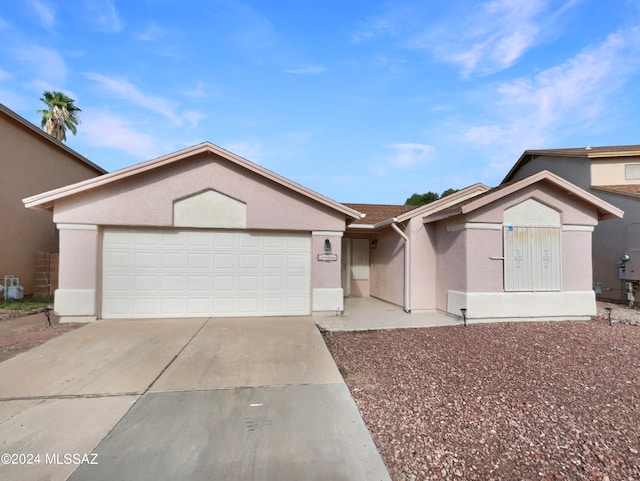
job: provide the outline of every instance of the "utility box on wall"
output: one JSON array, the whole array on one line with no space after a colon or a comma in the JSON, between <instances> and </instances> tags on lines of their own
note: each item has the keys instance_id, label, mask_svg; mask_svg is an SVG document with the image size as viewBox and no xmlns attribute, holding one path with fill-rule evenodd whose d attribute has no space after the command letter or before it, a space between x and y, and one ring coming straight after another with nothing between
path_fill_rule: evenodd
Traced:
<instances>
[{"instance_id":1,"label":"utility box on wall","mask_svg":"<svg viewBox=\"0 0 640 481\"><path fill-rule=\"evenodd\" d=\"M629 260L625 262L624 269L624 279L628 281L640 281L640 249L636 250L632 250L628 251Z\"/></svg>"}]
</instances>

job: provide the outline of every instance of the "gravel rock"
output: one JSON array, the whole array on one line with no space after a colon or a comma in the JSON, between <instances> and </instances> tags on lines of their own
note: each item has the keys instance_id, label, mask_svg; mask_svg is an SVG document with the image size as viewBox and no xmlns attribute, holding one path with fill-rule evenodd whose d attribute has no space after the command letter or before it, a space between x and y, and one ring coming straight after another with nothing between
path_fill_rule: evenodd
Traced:
<instances>
[{"instance_id":1,"label":"gravel rock","mask_svg":"<svg viewBox=\"0 0 640 481\"><path fill-rule=\"evenodd\" d=\"M583 322L503 323L436 328L324 333L325 339L394 480L640 480L640 328L619 321L610 326L606 318Z\"/></svg>"}]
</instances>

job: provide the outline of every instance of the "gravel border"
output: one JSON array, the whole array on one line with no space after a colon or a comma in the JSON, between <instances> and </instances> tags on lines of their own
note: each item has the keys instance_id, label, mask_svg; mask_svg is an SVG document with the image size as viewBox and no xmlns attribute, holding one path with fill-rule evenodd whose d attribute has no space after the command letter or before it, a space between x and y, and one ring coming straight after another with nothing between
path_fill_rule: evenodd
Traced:
<instances>
[{"instance_id":1,"label":"gravel border","mask_svg":"<svg viewBox=\"0 0 640 481\"><path fill-rule=\"evenodd\" d=\"M326 332L324 337L394 480L575 480L640 480L640 329L632 325L598 319L584 322L571 321L481 324L455 327L356 332Z\"/></svg>"}]
</instances>

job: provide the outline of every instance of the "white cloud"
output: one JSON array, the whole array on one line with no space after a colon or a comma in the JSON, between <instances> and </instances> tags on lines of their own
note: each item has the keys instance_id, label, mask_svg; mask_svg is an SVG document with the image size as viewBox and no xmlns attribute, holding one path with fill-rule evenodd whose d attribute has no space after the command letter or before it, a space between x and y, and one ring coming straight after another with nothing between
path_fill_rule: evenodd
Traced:
<instances>
[{"instance_id":1,"label":"white cloud","mask_svg":"<svg viewBox=\"0 0 640 481\"><path fill-rule=\"evenodd\" d=\"M151 42L160 40L164 38L168 35L169 31L154 21L151 21L146 27L145 29L139 32L135 36L135 38L140 41L147 42Z\"/></svg>"},{"instance_id":2,"label":"white cloud","mask_svg":"<svg viewBox=\"0 0 640 481\"><path fill-rule=\"evenodd\" d=\"M36 76L50 84L59 85L65 81L68 72L66 64L62 56L58 51L36 45L22 46L12 49L13 54L20 62L28 64L34 71Z\"/></svg>"},{"instance_id":3,"label":"white cloud","mask_svg":"<svg viewBox=\"0 0 640 481\"><path fill-rule=\"evenodd\" d=\"M297 68L291 69L285 69L285 72L293 74L304 75L316 75L324 73L328 70L325 67L316 65L306 65Z\"/></svg>"},{"instance_id":4,"label":"white cloud","mask_svg":"<svg viewBox=\"0 0 640 481\"><path fill-rule=\"evenodd\" d=\"M452 34L451 30L441 30L437 32L427 32L421 37L415 39L412 46L429 50L440 60L456 64L461 67L463 75L468 75L473 73L486 74L502 70L511 66L528 50L540 40L548 14L549 0L531 0L524 2L517 0L492 0L481 4L474 13L463 18L459 28Z\"/></svg>"},{"instance_id":5,"label":"white cloud","mask_svg":"<svg viewBox=\"0 0 640 481\"><path fill-rule=\"evenodd\" d=\"M193 127L197 126L202 119L206 118L206 117L203 113L191 110L188 110L182 113L183 118L187 120Z\"/></svg>"},{"instance_id":6,"label":"white cloud","mask_svg":"<svg viewBox=\"0 0 640 481\"><path fill-rule=\"evenodd\" d=\"M403 169L415 166L422 163L435 151L434 147L425 144L411 143L401 143L397 144L388 145L388 147L395 151L391 158L390 157L391 164L394 168Z\"/></svg>"},{"instance_id":7,"label":"white cloud","mask_svg":"<svg viewBox=\"0 0 640 481\"><path fill-rule=\"evenodd\" d=\"M107 77L101 74L88 72L84 74L87 78L95 82L109 94L132 103L138 106L161 115L169 119L179 122L176 103L162 98L146 94L124 79Z\"/></svg>"},{"instance_id":8,"label":"white cloud","mask_svg":"<svg viewBox=\"0 0 640 481\"><path fill-rule=\"evenodd\" d=\"M446 8L440 20L434 16L434 9L427 4L395 7L379 17L371 19L351 38L356 42L364 42L379 36L389 36L397 38L401 48L424 51L441 61L458 65L464 77L473 74L485 75L505 69L511 66L530 49L550 36L556 33L552 27L569 8L583 0L489 0L482 3L463 2L462 6L453 4Z\"/></svg>"},{"instance_id":9,"label":"white cloud","mask_svg":"<svg viewBox=\"0 0 640 481\"><path fill-rule=\"evenodd\" d=\"M124 29L124 24L116 7L112 0L85 0L82 2L75 2L71 10L81 21L101 32L108 33L118 33Z\"/></svg>"},{"instance_id":10,"label":"white cloud","mask_svg":"<svg viewBox=\"0 0 640 481\"><path fill-rule=\"evenodd\" d=\"M42 25L46 29L52 29L55 23L56 17L56 13L54 8L49 4L39 0L32 0L31 5L36 15L39 19Z\"/></svg>"},{"instance_id":11,"label":"white cloud","mask_svg":"<svg viewBox=\"0 0 640 481\"><path fill-rule=\"evenodd\" d=\"M141 133L135 130L130 123L123 119L115 116L106 114L96 110L90 110L83 113L82 129L78 131L91 147L105 148L109 148L122 151L137 158L144 159L149 159L158 156L162 152L158 152L157 140L147 134Z\"/></svg>"},{"instance_id":12,"label":"white cloud","mask_svg":"<svg viewBox=\"0 0 640 481\"><path fill-rule=\"evenodd\" d=\"M493 121L464 128L462 132L465 141L477 147L491 147L494 152L494 167L503 169L509 157L511 162L526 149L541 148L556 144L559 139L573 132L587 130L602 123L602 117L616 109L610 100L640 69L640 27L617 31L600 44L587 48L561 65L545 70L530 78L523 77L500 85L493 94L494 101L485 107L495 115Z\"/></svg>"},{"instance_id":13,"label":"white cloud","mask_svg":"<svg viewBox=\"0 0 640 481\"><path fill-rule=\"evenodd\" d=\"M239 140L225 145L224 144L223 148L254 163L261 164L264 156L264 148L261 142L256 140Z\"/></svg>"}]
</instances>

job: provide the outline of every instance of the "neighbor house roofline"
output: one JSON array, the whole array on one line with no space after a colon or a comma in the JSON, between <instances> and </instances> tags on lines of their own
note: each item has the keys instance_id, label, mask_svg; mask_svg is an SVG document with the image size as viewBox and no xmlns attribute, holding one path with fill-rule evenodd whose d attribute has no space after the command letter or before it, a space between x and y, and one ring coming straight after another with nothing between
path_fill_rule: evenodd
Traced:
<instances>
[{"instance_id":1,"label":"neighbor house roofline","mask_svg":"<svg viewBox=\"0 0 640 481\"><path fill-rule=\"evenodd\" d=\"M457 205L438 213L428 215L423 218L425 223L429 223L459 215L465 215L531 185L541 182L547 182L569 194L596 208L599 219L623 218L623 211L607 202L560 177L546 170L544 170L509 184L503 184L476 197L462 201Z\"/></svg>"},{"instance_id":2,"label":"neighbor house roofline","mask_svg":"<svg viewBox=\"0 0 640 481\"><path fill-rule=\"evenodd\" d=\"M221 157L235 164L291 190L342 213L354 219L361 219L364 215L357 211L294 182L209 142L206 142L154 159L128 167L97 177L46 192L23 199L23 203L28 208L51 209L55 201L72 196L144 173L201 154L210 153Z\"/></svg>"},{"instance_id":3,"label":"neighbor house roofline","mask_svg":"<svg viewBox=\"0 0 640 481\"><path fill-rule=\"evenodd\" d=\"M640 156L640 145L625 145L621 146L610 146L578 148L549 149L537 150L525 150L518 160L503 179L502 183L510 182L514 174L524 165L525 165L534 158L540 156L545 156L584 159L586 160L593 159L617 158L622 157Z\"/></svg>"},{"instance_id":4,"label":"neighbor house roofline","mask_svg":"<svg viewBox=\"0 0 640 481\"><path fill-rule=\"evenodd\" d=\"M95 170L99 174L104 174L108 172L92 162L86 157L78 153L50 135L27 120L0 103L0 112L10 118L55 147L70 155L80 162Z\"/></svg>"}]
</instances>

